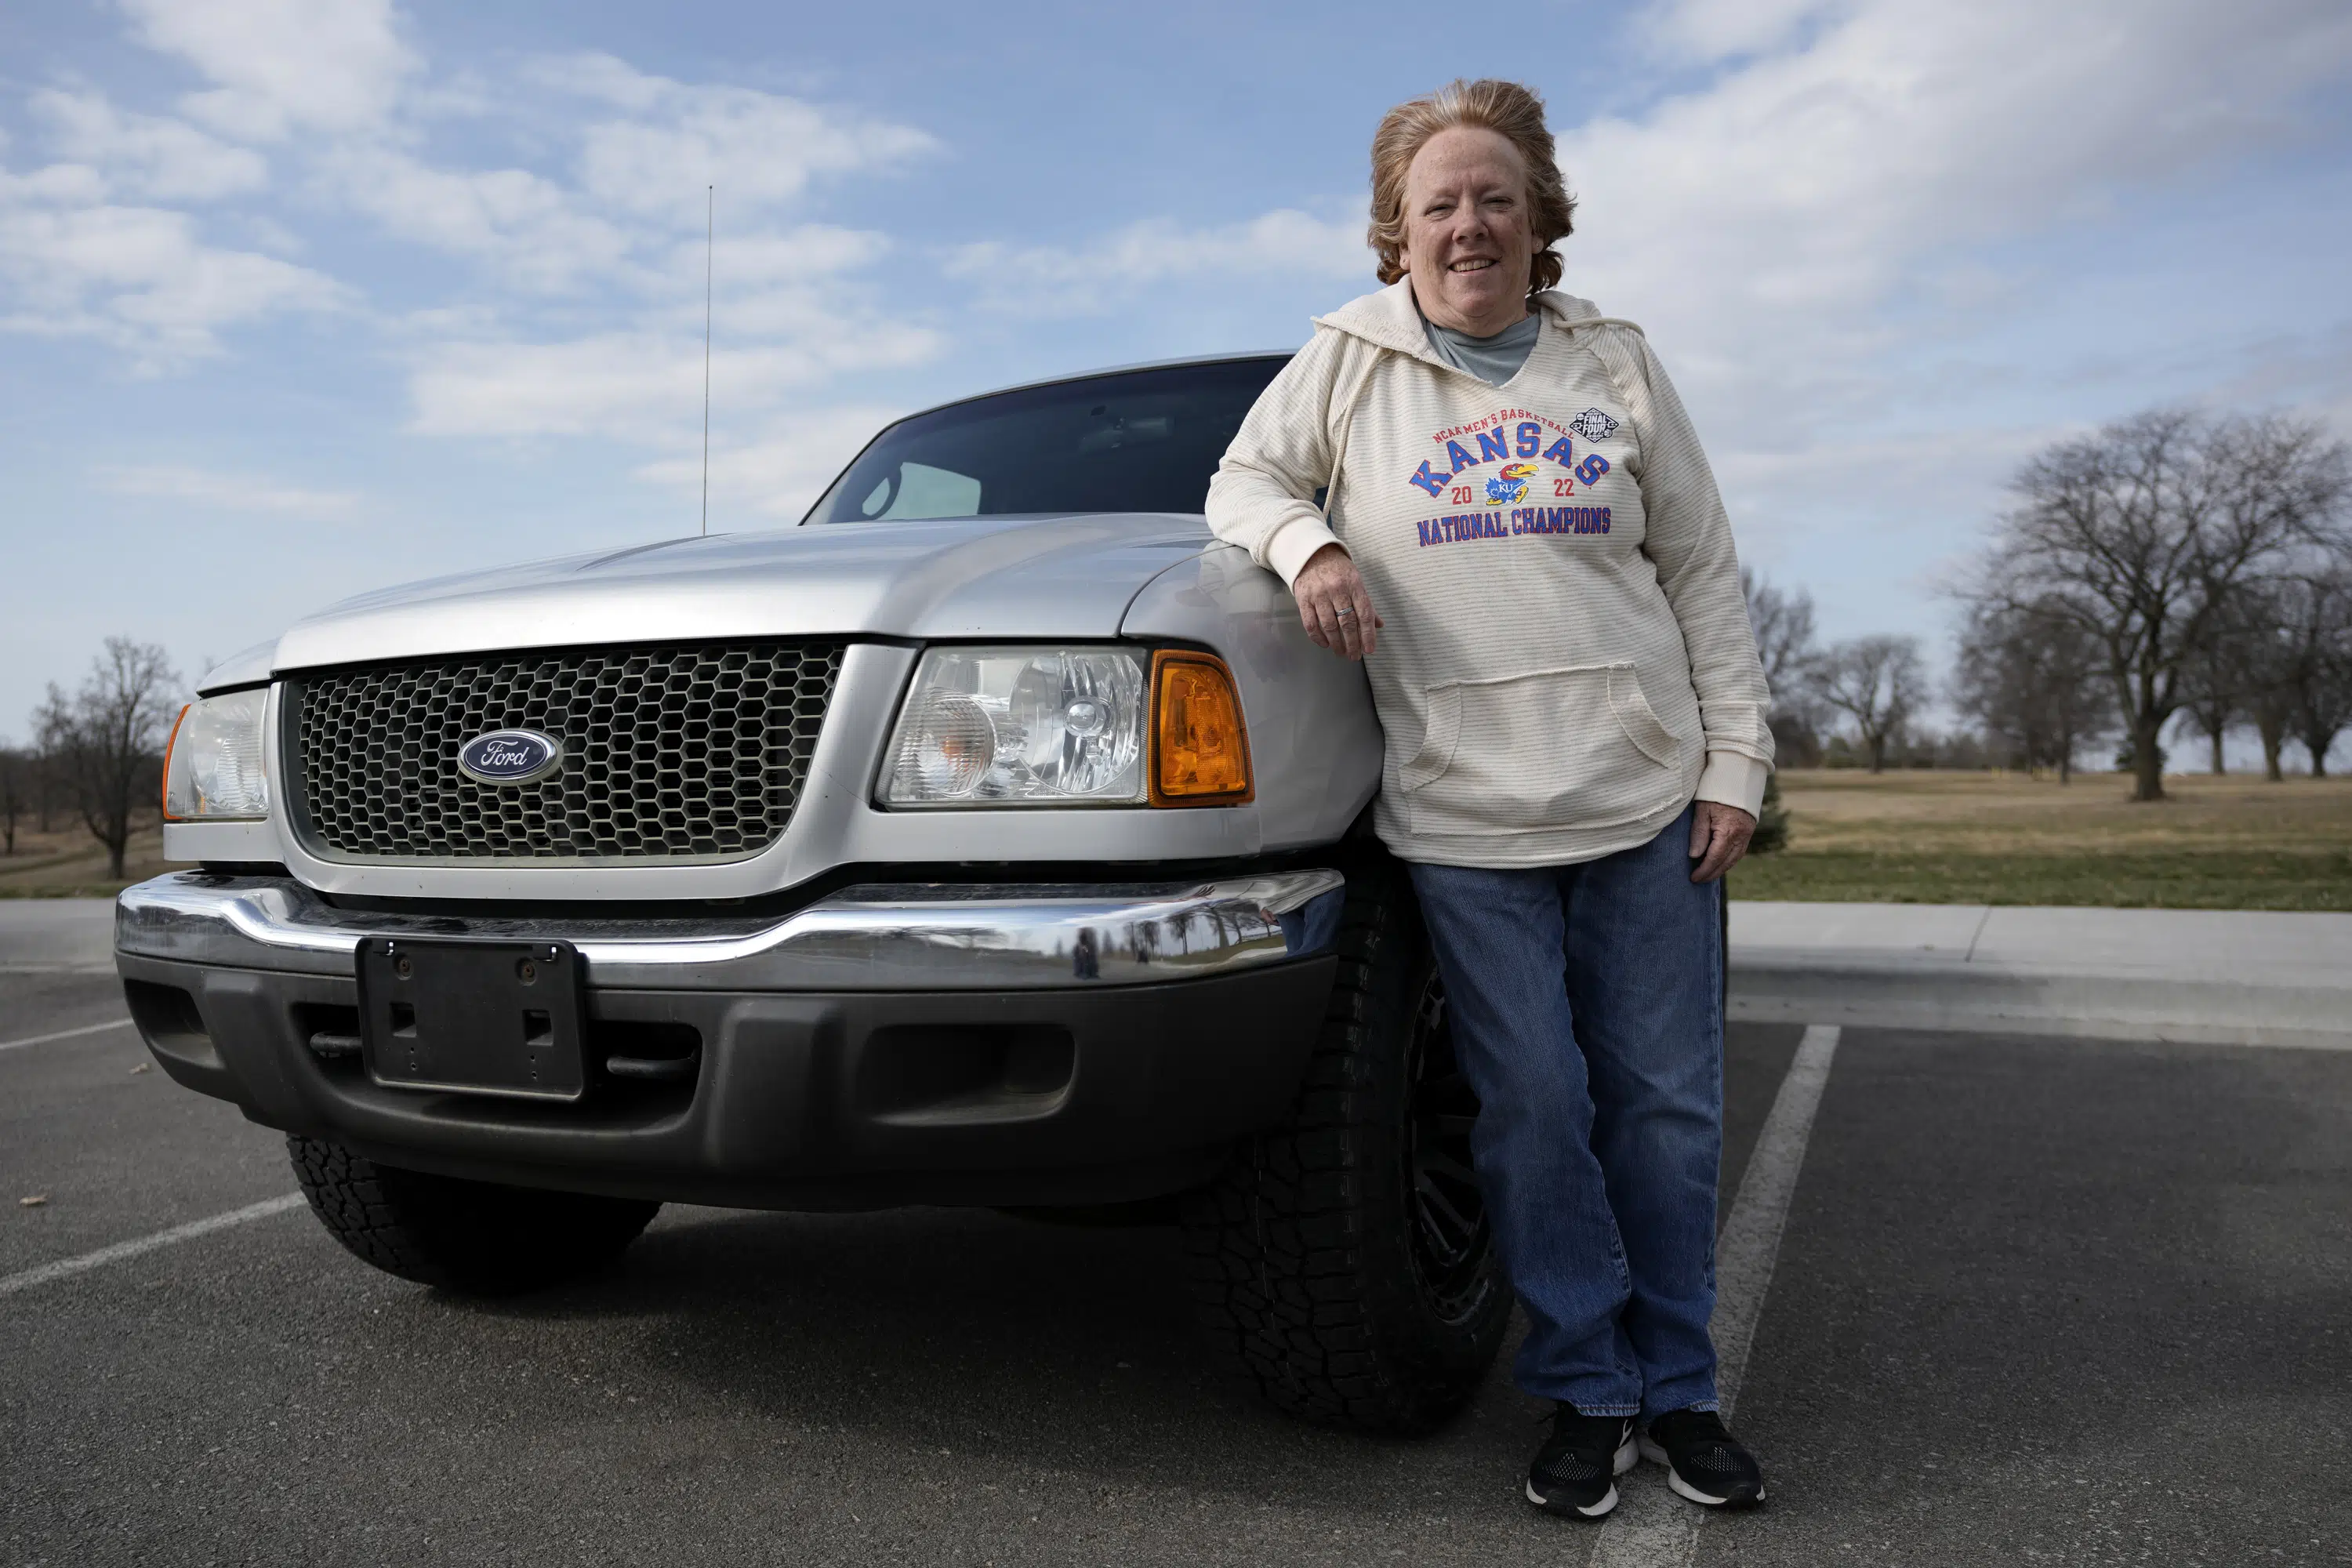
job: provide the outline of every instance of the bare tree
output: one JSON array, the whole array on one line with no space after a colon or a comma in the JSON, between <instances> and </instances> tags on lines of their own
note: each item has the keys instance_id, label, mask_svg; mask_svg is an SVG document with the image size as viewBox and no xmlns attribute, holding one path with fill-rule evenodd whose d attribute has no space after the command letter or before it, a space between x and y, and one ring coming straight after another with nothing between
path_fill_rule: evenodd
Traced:
<instances>
[{"instance_id":1,"label":"bare tree","mask_svg":"<svg viewBox=\"0 0 2352 1568\"><path fill-rule=\"evenodd\" d=\"M162 647L119 637L110 637L79 691L71 700L53 682L37 716L44 751L56 760L59 774L90 833L108 849L110 877L124 877L125 851L139 806L153 798L160 782L161 752L176 704L179 679Z\"/></svg>"},{"instance_id":2,"label":"bare tree","mask_svg":"<svg viewBox=\"0 0 2352 1568\"><path fill-rule=\"evenodd\" d=\"M1976 722L1999 752L2024 769L2055 766L2062 784L2070 782L2072 760L2078 749L2111 727L2112 695L2099 667L2096 647L2074 619L2044 607L1979 604L1970 608L1963 626L1954 688L1955 707Z\"/></svg>"},{"instance_id":3,"label":"bare tree","mask_svg":"<svg viewBox=\"0 0 2352 1568\"><path fill-rule=\"evenodd\" d=\"M2284 627L2288 613L2277 584L2262 583L2244 590L2231 617L2239 624L2226 645L2237 672L2242 710L2254 729L2263 752L2266 777L2273 783L2283 780L2282 754L2295 716L2295 651L2294 639Z\"/></svg>"},{"instance_id":4,"label":"bare tree","mask_svg":"<svg viewBox=\"0 0 2352 1568\"><path fill-rule=\"evenodd\" d=\"M2289 670L2293 694L2293 726L2309 753L2313 776L2326 776L2326 758L2336 738L2352 720L2352 566L2338 559L2315 563L2311 570L2289 578L2279 596L2288 612L2281 626L2291 647Z\"/></svg>"},{"instance_id":5,"label":"bare tree","mask_svg":"<svg viewBox=\"0 0 2352 1568\"><path fill-rule=\"evenodd\" d=\"M13 856L16 852L18 820L29 810L32 789L32 759L23 752L5 744L0 744L0 843L5 843L5 855Z\"/></svg>"},{"instance_id":6,"label":"bare tree","mask_svg":"<svg viewBox=\"0 0 2352 1568\"><path fill-rule=\"evenodd\" d=\"M2242 637L2232 628L2226 628L2204 640L2183 664L2181 710L2210 743L2210 772L2219 777L2226 773L2224 743L2228 731L2247 716L2247 662Z\"/></svg>"},{"instance_id":7,"label":"bare tree","mask_svg":"<svg viewBox=\"0 0 2352 1568\"><path fill-rule=\"evenodd\" d=\"M2215 420L2182 410L2143 414L2083 438L2061 443L2031 460L2013 482L2019 503L2007 516L1973 597L1979 603L2019 607L2042 603L2070 617L2098 647L2133 758L2136 800L2162 798L2160 732L2184 700L2189 658L2215 637L2232 595L2281 566L2291 551L2326 534L2352 494L2352 455L2316 424L2283 417Z\"/></svg>"},{"instance_id":8,"label":"bare tree","mask_svg":"<svg viewBox=\"0 0 2352 1568\"><path fill-rule=\"evenodd\" d=\"M2223 645L2242 696L2242 710L2260 738L2266 776L2274 783L2284 778L2283 752L2290 739L2300 739L2311 752L2314 775L2323 775L2333 742L2352 718L2352 573L2343 562L2316 557L2300 563L2300 568L2252 585L2241 594L2230 617L2231 629Z\"/></svg>"},{"instance_id":9,"label":"bare tree","mask_svg":"<svg viewBox=\"0 0 2352 1568\"><path fill-rule=\"evenodd\" d=\"M1814 605L1809 591L1780 589L1749 567L1741 568L1740 580L1771 699L1769 719L1779 752L1785 757L1818 758L1818 707L1809 688L1809 671L1818 655Z\"/></svg>"},{"instance_id":10,"label":"bare tree","mask_svg":"<svg viewBox=\"0 0 2352 1568\"><path fill-rule=\"evenodd\" d=\"M52 754L48 738L41 729L37 712L35 717L34 742L29 757L38 831L45 836L53 831L53 818L59 794L58 759Z\"/></svg>"},{"instance_id":11,"label":"bare tree","mask_svg":"<svg viewBox=\"0 0 2352 1568\"><path fill-rule=\"evenodd\" d=\"M1740 581L1767 680L1778 690L1783 684L1795 684L1804 663L1813 656L1816 630L1814 607L1810 593L1801 588L1792 592L1779 588L1750 567L1741 567Z\"/></svg>"},{"instance_id":12,"label":"bare tree","mask_svg":"<svg viewBox=\"0 0 2352 1568\"><path fill-rule=\"evenodd\" d=\"M1870 761L1870 773L1883 773L1889 746L1927 697L1927 680L1916 637L1876 636L1840 643L1811 662L1809 671L1811 689L1822 701L1850 717Z\"/></svg>"}]
</instances>

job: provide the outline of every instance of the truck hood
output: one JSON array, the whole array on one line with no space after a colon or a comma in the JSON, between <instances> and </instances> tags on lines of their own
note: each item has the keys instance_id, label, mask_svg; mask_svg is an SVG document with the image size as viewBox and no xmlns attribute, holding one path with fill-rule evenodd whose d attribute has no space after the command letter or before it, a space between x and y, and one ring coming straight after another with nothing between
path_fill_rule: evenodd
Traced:
<instances>
[{"instance_id":1,"label":"truck hood","mask_svg":"<svg viewBox=\"0 0 2352 1568\"><path fill-rule=\"evenodd\" d=\"M513 648L775 637L875 635L919 640L1002 637L1037 640L1113 637L1133 596L1156 574L1213 542L1202 518L1160 513L863 522L689 539L421 582L356 597L296 625L276 645L274 671Z\"/></svg>"}]
</instances>

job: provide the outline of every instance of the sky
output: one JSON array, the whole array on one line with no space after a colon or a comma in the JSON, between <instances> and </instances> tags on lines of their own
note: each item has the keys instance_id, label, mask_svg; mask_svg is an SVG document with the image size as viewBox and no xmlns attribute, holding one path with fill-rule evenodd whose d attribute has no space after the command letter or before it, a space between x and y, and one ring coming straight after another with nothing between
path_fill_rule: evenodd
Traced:
<instances>
[{"instance_id":1,"label":"sky","mask_svg":"<svg viewBox=\"0 0 2352 1568\"><path fill-rule=\"evenodd\" d=\"M693 533L700 509L705 224L716 232L709 507L713 531L788 526L874 429L898 414L984 388L1097 365L1303 342L1312 317L1376 286L1363 237L1370 133L1388 106L1458 76L1510 76L1545 95L1578 215L1562 286L1643 325L1689 405L1724 486L1744 561L1816 598L1828 637L1913 632L1944 647L1954 614L1945 591L1997 520L2016 466L2039 447L2156 404L2304 414L2352 435L2352 10L2338 0L1680 0L1657 5L1051 5L449 4L419 0L12 0L0 14L0 736L21 736L47 683L76 684L110 633L163 644L186 677L348 594L447 571Z\"/></svg>"}]
</instances>

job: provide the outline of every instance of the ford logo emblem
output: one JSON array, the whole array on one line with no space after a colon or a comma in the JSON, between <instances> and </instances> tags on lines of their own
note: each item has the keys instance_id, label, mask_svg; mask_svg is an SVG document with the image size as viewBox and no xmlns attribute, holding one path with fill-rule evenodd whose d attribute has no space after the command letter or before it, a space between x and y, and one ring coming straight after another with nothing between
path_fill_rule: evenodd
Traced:
<instances>
[{"instance_id":1,"label":"ford logo emblem","mask_svg":"<svg viewBox=\"0 0 2352 1568\"><path fill-rule=\"evenodd\" d=\"M465 742L458 751L457 766L465 775L478 782L495 785L525 784L548 776L561 766L563 752L560 740L532 730L508 729L486 732Z\"/></svg>"}]
</instances>

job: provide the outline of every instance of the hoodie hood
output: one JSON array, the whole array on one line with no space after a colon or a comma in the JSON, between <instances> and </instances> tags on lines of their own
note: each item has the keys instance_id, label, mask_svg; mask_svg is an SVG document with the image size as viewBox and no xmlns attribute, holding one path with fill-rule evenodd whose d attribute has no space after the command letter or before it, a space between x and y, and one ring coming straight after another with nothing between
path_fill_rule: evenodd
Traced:
<instances>
[{"instance_id":1,"label":"hoodie hood","mask_svg":"<svg viewBox=\"0 0 2352 1568\"><path fill-rule=\"evenodd\" d=\"M298 624L276 644L275 671L519 648L803 636L1043 640L1115 637L1131 599L1153 575L1212 542L1202 519L1156 513L859 522L684 540L421 582L360 596Z\"/></svg>"}]
</instances>

